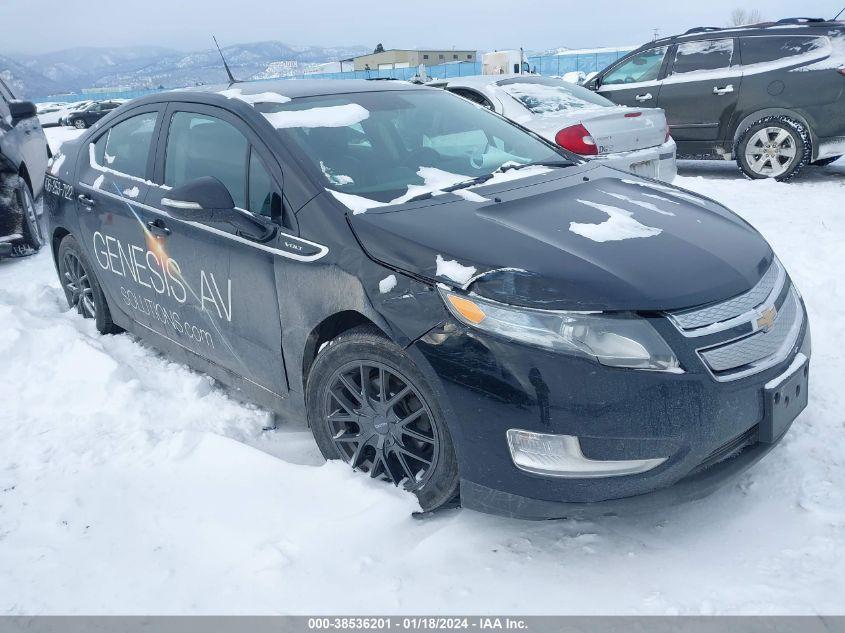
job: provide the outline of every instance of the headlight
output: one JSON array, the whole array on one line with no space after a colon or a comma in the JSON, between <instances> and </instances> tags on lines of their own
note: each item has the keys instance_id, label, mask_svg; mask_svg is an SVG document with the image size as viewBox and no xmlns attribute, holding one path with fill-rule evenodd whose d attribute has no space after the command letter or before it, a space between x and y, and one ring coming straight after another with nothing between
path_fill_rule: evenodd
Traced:
<instances>
[{"instance_id":1,"label":"headlight","mask_svg":"<svg viewBox=\"0 0 845 633\"><path fill-rule=\"evenodd\" d=\"M484 299L477 296L460 294L441 288L440 292L448 309L461 323L504 337L540 347L587 357L608 366L682 373L677 358L662 338L646 320L632 313L599 313L539 310L512 306Z\"/></svg>"}]
</instances>

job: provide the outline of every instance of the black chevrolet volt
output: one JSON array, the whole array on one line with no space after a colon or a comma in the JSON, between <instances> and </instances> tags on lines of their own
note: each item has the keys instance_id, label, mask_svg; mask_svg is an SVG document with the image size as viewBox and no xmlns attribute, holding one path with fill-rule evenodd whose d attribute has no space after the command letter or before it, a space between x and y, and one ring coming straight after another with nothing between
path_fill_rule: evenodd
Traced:
<instances>
[{"instance_id":1,"label":"black chevrolet volt","mask_svg":"<svg viewBox=\"0 0 845 633\"><path fill-rule=\"evenodd\" d=\"M811 339L803 300L768 243L748 224L713 199L581 160L482 107L440 90L396 82L340 81L278 81L158 94L124 104L63 148L46 179L49 239L67 302L106 334L128 331L227 386L233 395L275 411L282 420L306 418L323 455L415 493L424 511L450 504L517 517L540 519L626 511L700 497L757 461L780 440L806 404Z\"/></svg>"}]
</instances>

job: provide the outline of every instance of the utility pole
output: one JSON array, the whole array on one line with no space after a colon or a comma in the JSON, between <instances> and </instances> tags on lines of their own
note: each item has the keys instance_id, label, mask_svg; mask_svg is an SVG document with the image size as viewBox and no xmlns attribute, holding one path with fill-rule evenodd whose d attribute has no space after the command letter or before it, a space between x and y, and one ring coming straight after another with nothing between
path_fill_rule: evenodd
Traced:
<instances>
[{"instance_id":1,"label":"utility pole","mask_svg":"<svg viewBox=\"0 0 845 633\"><path fill-rule=\"evenodd\" d=\"M653 31L653 40L657 40L659 36L659 28L654 28Z\"/></svg>"}]
</instances>

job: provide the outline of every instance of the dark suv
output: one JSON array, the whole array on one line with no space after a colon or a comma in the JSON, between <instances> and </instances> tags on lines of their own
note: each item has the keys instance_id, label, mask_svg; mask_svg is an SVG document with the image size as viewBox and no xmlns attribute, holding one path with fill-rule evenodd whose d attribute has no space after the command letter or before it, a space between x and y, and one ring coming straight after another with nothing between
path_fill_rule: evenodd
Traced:
<instances>
[{"instance_id":1,"label":"dark suv","mask_svg":"<svg viewBox=\"0 0 845 633\"><path fill-rule=\"evenodd\" d=\"M749 178L791 179L806 164L826 165L845 153L845 23L807 18L790 18L775 22L728 29L709 27L693 28L684 34L650 42L617 61L587 82L586 86L619 104L634 106L658 106L666 112L679 158L735 160Z\"/></svg>"},{"instance_id":2,"label":"dark suv","mask_svg":"<svg viewBox=\"0 0 845 633\"><path fill-rule=\"evenodd\" d=\"M83 108L79 110L73 111L64 117L64 124L79 129L85 129L121 105L122 102L114 101L98 101L87 105Z\"/></svg>"},{"instance_id":3,"label":"dark suv","mask_svg":"<svg viewBox=\"0 0 845 633\"><path fill-rule=\"evenodd\" d=\"M0 78L0 257L31 252L40 248L44 242L35 203L43 188L45 171L49 157L49 150L45 136L36 115L36 107L32 102L17 100L7 85Z\"/></svg>"}]
</instances>

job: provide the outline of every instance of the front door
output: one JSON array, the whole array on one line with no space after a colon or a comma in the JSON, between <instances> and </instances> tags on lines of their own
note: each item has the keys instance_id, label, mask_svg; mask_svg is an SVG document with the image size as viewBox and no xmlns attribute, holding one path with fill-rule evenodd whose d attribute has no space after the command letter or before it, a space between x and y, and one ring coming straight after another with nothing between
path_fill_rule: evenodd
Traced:
<instances>
[{"instance_id":1,"label":"front door","mask_svg":"<svg viewBox=\"0 0 845 633\"><path fill-rule=\"evenodd\" d=\"M172 218L162 202L171 188L204 176L214 176L227 187L237 207L244 213L269 213L274 200L281 205L281 186L269 174L255 147L260 142L237 117L221 109L195 104L176 104L169 107L157 152L155 180L164 186L151 189L142 214L143 220L155 236L163 258L169 262L174 272L171 292L159 295L169 317L152 322L156 331L203 357L273 394L284 396L287 392L287 381L282 356L280 312L278 303L274 248L270 244L256 242L227 224L208 225Z\"/></svg>"},{"instance_id":2,"label":"front door","mask_svg":"<svg viewBox=\"0 0 845 633\"><path fill-rule=\"evenodd\" d=\"M711 155L718 143L726 138L738 99L742 79L738 56L734 52L734 38L724 38L701 41L685 42L678 44L659 95L657 105L666 111L671 134L678 144L678 154L687 156Z\"/></svg>"},{"instance_id":3,"label":"front door","mask_svg":"<svg viewBox=\"0 0 845 633\"><path fill-rule=\"evenodd\" d=\"M635 107L656 107L661 86L660 79L663 73L668 46L659 46L635 54L622 61L599 78L597 92L617 104Z\"/></svg>"}]
</instances>

